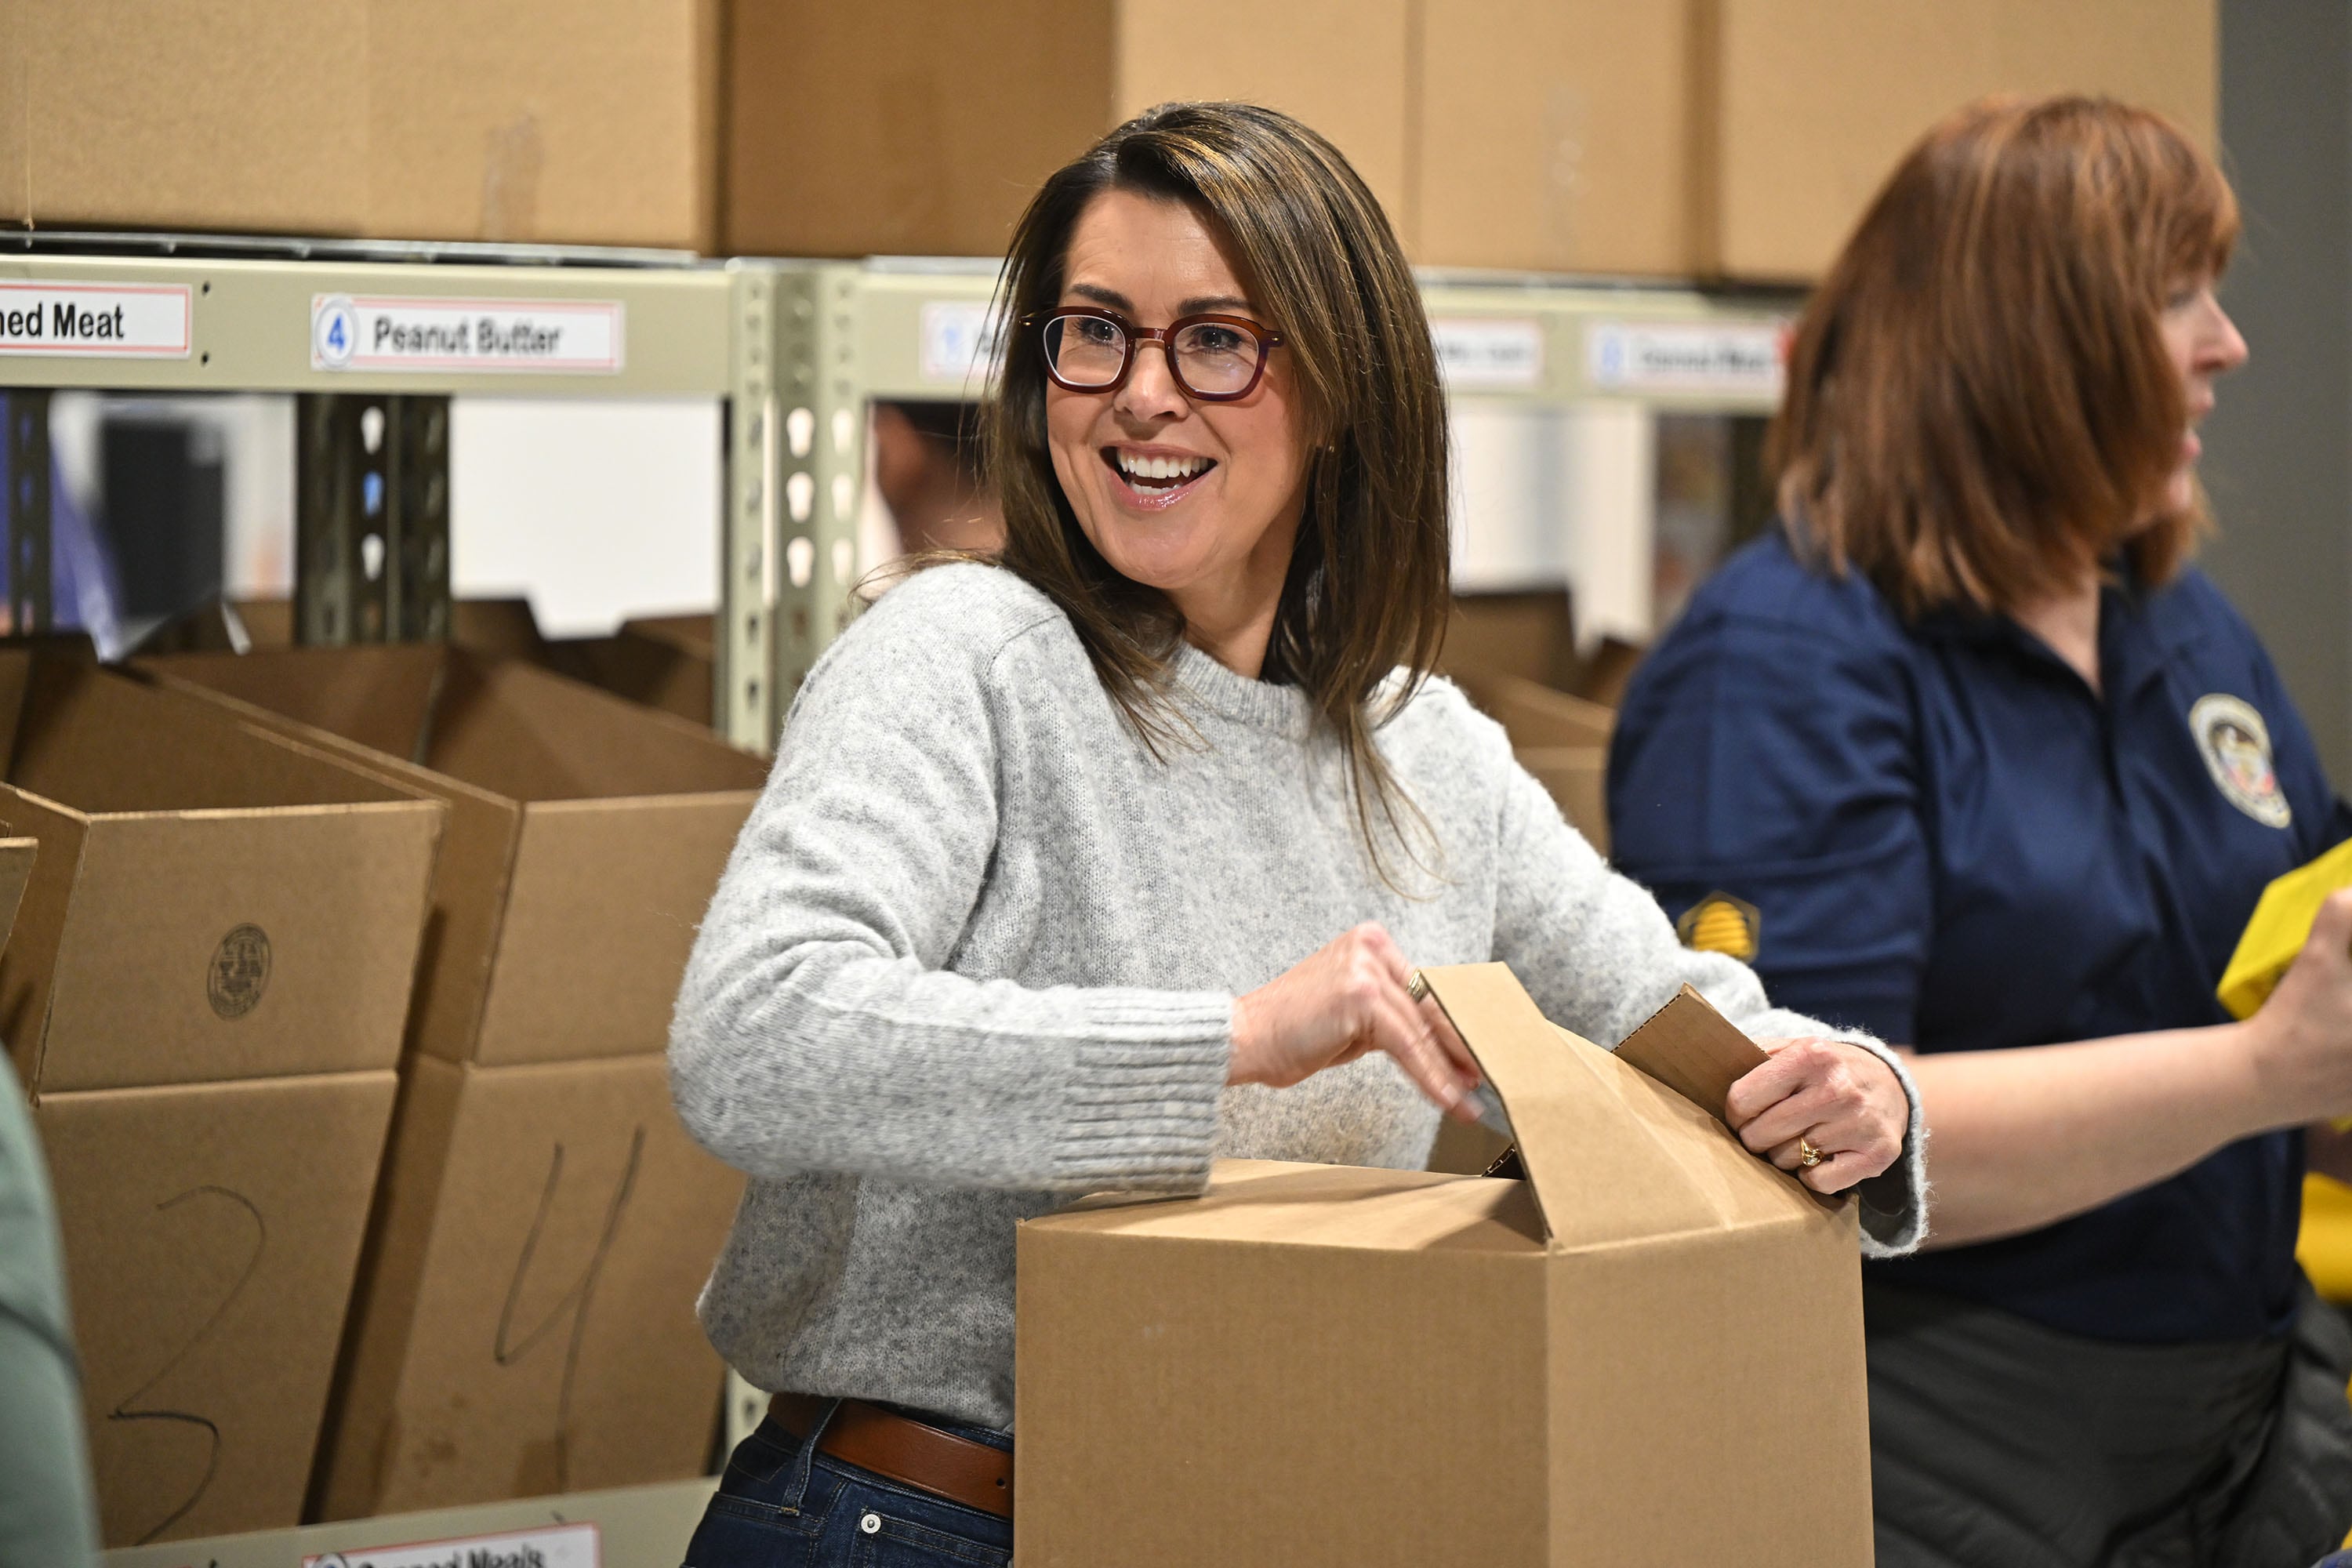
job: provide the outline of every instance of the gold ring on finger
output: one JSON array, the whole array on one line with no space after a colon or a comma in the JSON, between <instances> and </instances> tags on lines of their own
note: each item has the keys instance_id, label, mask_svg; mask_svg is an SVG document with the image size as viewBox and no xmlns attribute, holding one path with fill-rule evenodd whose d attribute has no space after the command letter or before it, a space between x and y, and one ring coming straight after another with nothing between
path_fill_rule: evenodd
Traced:
<instances>
[{"instance_id":1,"label":"gold ring on finger","mask_svg":"<svg viewBox=\"0 0 2352 1568\"><path fill-rule=\"evenodd\" d=\"M1798 1146L1798 1163L1801 1168L1810 1169L1820 1164L1824 1157L1823 1152L1812 1144L1807 1138L1801 1136Z\"/></svg>"},{"instance_id":2,"label":"gold ring on finger","mask_svg":"<svg viewBox=\"0 0 2352 1568\"><path fill-rule=\"evenodd\" d=\"M1423 974L1419 970L1413 970L1411 974L1407 988L1409 998L1417 1004L1429 996L1429 985Z\"/></svg>"}]
</instances>

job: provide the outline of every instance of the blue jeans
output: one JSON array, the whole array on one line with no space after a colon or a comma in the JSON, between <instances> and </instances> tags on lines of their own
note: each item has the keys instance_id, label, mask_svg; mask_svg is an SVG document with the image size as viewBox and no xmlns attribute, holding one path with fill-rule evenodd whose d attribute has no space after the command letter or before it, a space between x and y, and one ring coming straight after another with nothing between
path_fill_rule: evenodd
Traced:
<instances>
[{"instance_id":1,"label":"blue jeans","mask_svg":"<svg viewBox=\"0 0 2352 1568\"><path fill-rule=\"evenodd\" d=\"M737 1447L687 1551L683 1568L1004 1568L1012 1563L1012 1522L912 1489L814 1450L833 1413L830 1405L805 1444L770 1417ZM1012 1447L1006 1435L925 1415L926 1424L1001 1448Z\"/></svg>"}]
</instances>

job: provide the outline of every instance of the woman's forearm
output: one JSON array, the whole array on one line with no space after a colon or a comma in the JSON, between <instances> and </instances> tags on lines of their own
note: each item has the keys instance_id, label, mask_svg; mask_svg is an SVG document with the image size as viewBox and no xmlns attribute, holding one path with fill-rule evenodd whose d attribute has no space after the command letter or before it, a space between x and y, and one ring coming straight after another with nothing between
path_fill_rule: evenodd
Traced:
<instances>
[{"instance_id":1,"label":"woman's forearm","mask_svg":"<svg viewBox=\"0 0 2352 1568\"><path fill-rule=\"evenodd\" d=\"M2076 1215L2177 1173L2229 1142L2282 1124L2242 1036L2245 1026L2234 1024L2036 1047L1911 1056L1910 1065L1928 1125L1935 1211L1927 1247L1950 1247L2026 1231Z\"/></svg>"}]
</instances>

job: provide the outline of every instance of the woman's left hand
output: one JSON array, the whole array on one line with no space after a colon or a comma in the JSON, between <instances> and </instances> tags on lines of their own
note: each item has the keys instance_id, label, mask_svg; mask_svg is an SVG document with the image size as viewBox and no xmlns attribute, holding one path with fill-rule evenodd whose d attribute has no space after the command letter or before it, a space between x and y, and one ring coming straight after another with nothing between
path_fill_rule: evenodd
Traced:
<instances>
[{"instance_id":1,"label":"woman's left hand","mask_svg":"<svg viewBox=\"0 0 2352 1568\"><path fill-rule=\"evenodd\" d=\"M1909 1121L1909 1101L1895 1073L1878 1057L1853 1044L1817 1037L1759 1040L1771 1058L1734 1083L1727 1098L1726 1120L1746 1145L1822 1194L1840 1192L1886 1170L1899 1158ZM1821 1153L1818 1163L1801 1168L1801 1140Z\"/></svg>"}]
</instances>

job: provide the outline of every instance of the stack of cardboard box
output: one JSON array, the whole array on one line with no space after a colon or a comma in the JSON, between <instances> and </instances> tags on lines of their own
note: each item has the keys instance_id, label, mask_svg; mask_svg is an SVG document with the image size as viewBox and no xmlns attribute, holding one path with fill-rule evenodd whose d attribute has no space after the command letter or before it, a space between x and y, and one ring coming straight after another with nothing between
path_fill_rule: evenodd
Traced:
<instances>
[{"instance_id":1,"label":"stack of cardboard box","mask_svg":"<svg viewBox=\"0 0 2352 1568\"><path fill-rule=\"evenodd\" d=\"M104 1538L109 1546L293 1524L299 1518L382 1153L442 806L436 800L80 660L0 653L0 818L39 847L13 937L0 959L0 1023L33 1098L60 1212Z\"/></svg>"},{"instance_id":2,"label":"stack of cardboard box","mask_svg":"<svg viewBox=\"0 0 2352 1568\"><path fill-rule=\"evenodd\" d=\"M2211 145L2218 89L2216 0L1953 0L1933 5L1839 0L1303 0L1273 8L1239 0L901 0L862 7L804 0L0 0L0 101L25 109L0 118L0 220L25 223L675 247L741 255L1002 254L1016 217L1045 176L1123 118L1168 99L1248 99L1293 111L1328 135L1361 172L1417 262L1436 267L1778 279L1816 277L1902 149L1940 114L1986 92L2101 91L2159 108Z\"/></svg>"},{"instance_id":3,"label":"stack of cardboard box","mask_svg":"<svg viewBox=\"0 0 2352 1568\"><path fill-rule=\"evenodd\" d=\"M338 1518L692 1476L702 1470L713 1435L722 1371L692 1317L692 1302L730 1221L740 1179L691 1144L670 1110L663 1052L671 1002L698 923L764 772L761 763L701 730L524 664L441 647L397 646L171 657L142 667L170 689L204 696L226 718L274 729L446 803L449 829L432 879L428 937L410 1024L398 1114L311 1500L318 1517Z\"/></svg>"},{"instance_id":4,"label":"stack of cardboard box","mask_svg":"<svg viewBox=\"0 0 2352 1568\"><path fill-rule=\"evenodd\" d=\"M2218 89L2216 0L1949 0L1931 6L1856 0L1299 0L1276 8L1233 0L1032 0L987 7L926 0L854 9L809 2L732 8L720 233L730 250L772 254L1002 253L1019 212L1045 175L1120 120L1164 100L1240 98L1290 110L1331 137L1383 204L1413 260L1433 267L1790 280L1817 277L1901 151L1942 113L1989 92L2100 91L2151 105L2212 145Z\"/></svg>"}]
</instances>

